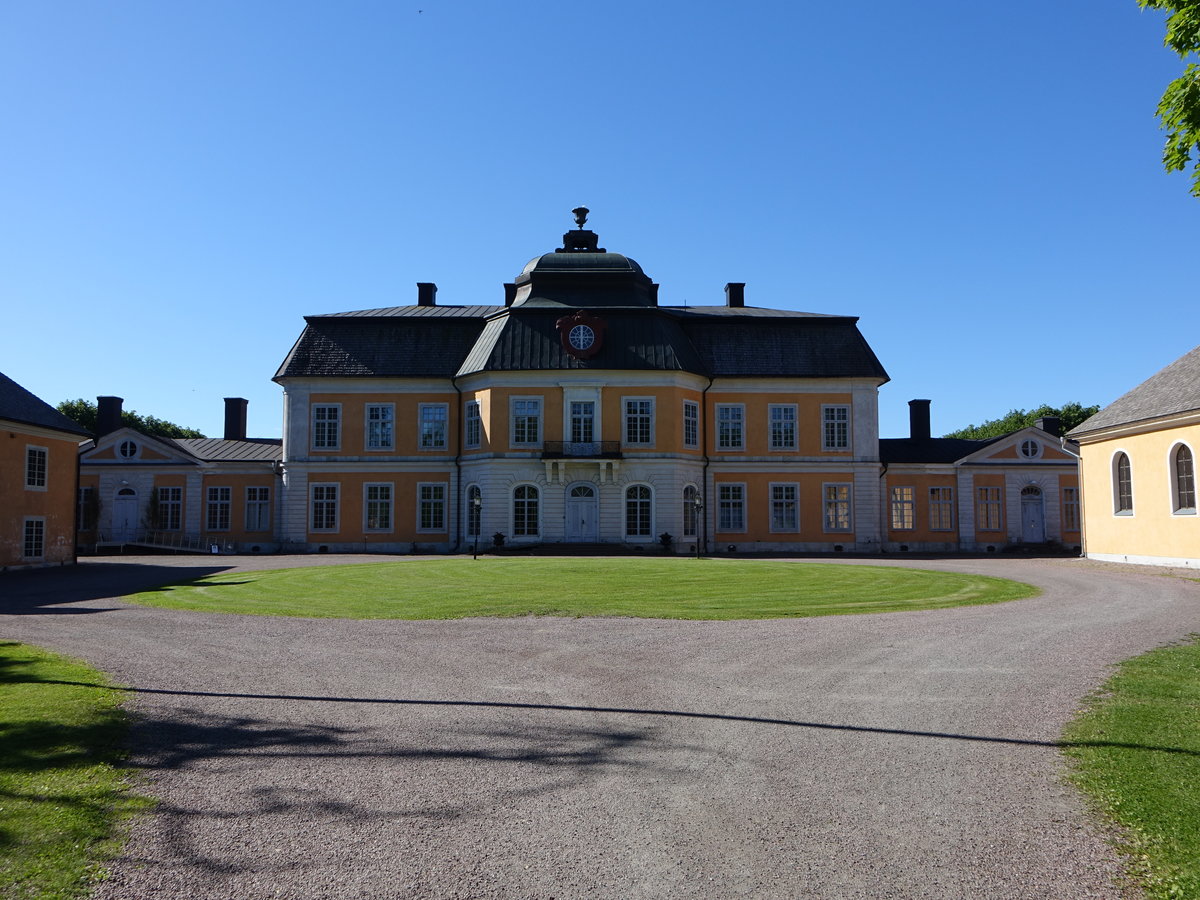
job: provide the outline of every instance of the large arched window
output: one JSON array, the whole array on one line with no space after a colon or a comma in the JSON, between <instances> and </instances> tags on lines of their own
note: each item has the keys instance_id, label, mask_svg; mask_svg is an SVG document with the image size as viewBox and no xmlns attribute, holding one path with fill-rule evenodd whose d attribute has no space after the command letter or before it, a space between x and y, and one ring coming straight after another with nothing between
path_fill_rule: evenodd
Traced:
<instances>
[{"instance_id":1,"label":"large arched window","mask_svg":"<svg viewBox=\"0 0 1200 900\"><path fill-rule=\"evenodd\" d=\"M539 493L537 488L531 485L520 485L513 490L513 534L517 537L535 537L539 535Z\"/></svg>"},{"instance_id":2,"label":"large arched window","mask_svg":"<svg viewBox=\"0 0 1200 900\"><path fill-rule=\"evenodd\" d=\"M1123 452L1118 452L1113 461L1113 486L1114 512L1118 515L1131 515L1133 511L1133 499L1131 465L1128 456Z\"/></svg>"},{"instance_id":3,"label":"large arched window","mask_svg":"<svg viewBox=\"0 0 1200 900\"><path fill-rule=\"evenodd\" d=\"M480 487L475 484L468 487L466 498L467 506L466 512L467 532L467 537L479 537L481 530L482 497Z\"/></svg>"},{"instance_id":4,"label":"large arched window","mask_svg":"<svg viewBox=\"0 0 1200 900\"><path fill-rule=\"evenodd\" d=\"M652 503L652 493L650 488L644 485L635 485L628 488L625 493L626 503L626 525L625 532L627 538L651 537L653 528Z\"/></svg>"},{"instance_id":5,"label":"large arched window","mask_svg":"<svg viewBox=\"0 0 1200 900\"><path fill-rule=\"evenodd\" d=\"M1188 446L1181 444L1172 453L1171 461L1172 473L1172 485L1174 497L1174 512L1184 514L1196 514L1196 501L1194 464L1192 452Z\"/></svg>"},{"instance_id":6,"label":"large arched window","mask_svg":"<svg viewBox=\"0 0 1200 900\"><path fill-rule=\"evenodd\" d=\"M698 511L696 502L698 494L697 486L687 485L683 492L683 537L695 537L697 533L697 525Z\"/></svg>"}]
</instances>

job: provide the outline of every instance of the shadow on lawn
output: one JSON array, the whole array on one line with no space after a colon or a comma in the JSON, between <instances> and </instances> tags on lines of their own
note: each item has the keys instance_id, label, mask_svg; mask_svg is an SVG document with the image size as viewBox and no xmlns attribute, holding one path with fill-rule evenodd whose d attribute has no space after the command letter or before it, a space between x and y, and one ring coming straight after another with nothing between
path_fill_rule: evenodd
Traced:
<instances>
[{"instance_id":1,"label":"shadow on lawn","mask_svg":"<svg viewBox=\"0 0 1200 900\"><path fill-rule=\"evenodd\" d=\"M115 607L95 607L77 608L62 605L95 600L118 599L126 595L160 588L165 585L191 581L227 571L231 565L163 565L85 561L75 566L17 571L0 575L0 614L87 614L112 611Z\"/></svg>"}]
</instances>

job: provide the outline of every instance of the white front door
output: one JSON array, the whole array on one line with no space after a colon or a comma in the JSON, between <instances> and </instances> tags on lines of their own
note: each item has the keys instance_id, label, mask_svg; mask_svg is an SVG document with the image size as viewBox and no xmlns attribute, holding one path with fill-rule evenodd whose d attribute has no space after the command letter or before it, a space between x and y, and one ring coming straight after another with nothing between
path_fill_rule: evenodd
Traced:
<instances>
[{"instance_id":1,"label":"white front door","mask_svg":"<svg viewBox=\"0 0 1200 900\"><path fill-rule=\"evenodd\" d=\"M598 523L596 490L592 485L581 484L569 487L566 508L566 540L572 542L593 542L598 540Z\"/></svg>"},{"instance_id":2,"label":"white front door","mask_svg":"<svg viewBox=\"0 0 1200 900\"><path fill-rule=\"evenodd\" d=\"M1041 490L1033 485L1022 489L1021 501L1022 540L1027 543L1042 543L1045 539L1043 495Z\"/></svg>"},{"instance_id":3,"label":"white front door","mask_svg":"<svg viewBox=\"0 0 1200 900\"><path fill-rule=\"evenodd\" d=\"M121 541L131 540L136 536L138 513L138 500L135 492L129 488L124 488L119 491L114 499L112 515L112 540Z\"/></svg>"}]
</instances>

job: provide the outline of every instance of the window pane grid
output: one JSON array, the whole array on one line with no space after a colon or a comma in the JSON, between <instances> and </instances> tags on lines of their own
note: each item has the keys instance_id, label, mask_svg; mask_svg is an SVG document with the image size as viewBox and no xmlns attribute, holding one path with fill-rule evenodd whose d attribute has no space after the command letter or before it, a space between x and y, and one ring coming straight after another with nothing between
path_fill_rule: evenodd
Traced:
<instances>
[{"instance_id":1,"label":"window pane grid","mask_svg":"<svg viewBox=\"0 0 1200 900\"><path fill-rule=\"evenodd\" d=\"M823 447L828 450L849 449L849 406L830 406L823 409Z\"/></svg>"},{"instance_id":2,"label":"window pane grid","mask_svg":"<svg viewBox=\"0 0 1200 900\"><path fill-rule=\"evenodd\" d=\"M207 491L206 531L226 531L230 530L231 512L231 497L232 489L228 487L210 487Z\"/></svg>"},{"instance_id":3,"label":"window pane grid","mask_svg":"<svg viewBox=\"0 0 1200 900\"><path fill-rule=\"evenodd\" d=\"M440 531L445 530L445 486L440 484L432 485L420 485L419 496L419 528L423 531Z\"/></svg>"},{"instance_id":4,"label":"window pane grid","mask_svg":"<svg viewBox=\"0 0 1200 900\"><path fill-rule=\"evenodd\" d=\"M796 445L796 407L772 405L770 409L770 445L772 450L779 450L794 449Z\"/></svg>"},{"instance_id":5,"label":"window pane grid","mask_svg":"<svg viewBox=\"0 0 1200 900\"><path fill-rule=\"evenodd\" d=\"M698 404L691 401L685 401L683 407L684 446L689 447L697 447L699 443L698 436Z\"/></svg>"},{"instance_id":6,"label":"window pane grid","mask_svg":"<svg viewBox=\"0 0 1200 900\"><path fill-rule=\"evenodd\" d=\"M652 527L651 490L646 486L632 486L626 492L626 535L633 537L647 537L651 535Z\"/></svg>"},{"instance_id":7,"label":"window pane grid","mask_svg":"<svg viewBox=\"0 0 1200 900\"><path fill-rule=\"evenodd\" d=\"M337 523L338 491L337 485L313 485L311 489L311 530L324 530L331 531L336 529Z\"/></svg>"},{"instance_id":8,"label":"window pane grid","mask_svg":"<svg viewBox=\"0 0 1200 900\"><path fill-rule=\"evenodd\" d=\"M158 504L156 528L160 530L177 531L181 529L182 521L182 509L183 489L179 487L160 487L158 491Z\"/></svg>"},{"instance_id":9,"label":"window pane grid","mask_svg":"<svg viewBox=\"0 0 1200 900\"><path fill-rule=\"evenodd\" d=\"M424 450L437 449L444 449L447 444L447 431L448 409L445 404L422 404L420 408L420 449Z\"/></svg>"},{"instance_id":10,"label":"window pane grid","mask_svg":"<svg viewBox=\"0 0 1200 900\"><path fill-rule=\"evenodd\" d=\"M23 557L27 559L40 559L44 557L45 537L45 524L44 519L38 518L24 520L23 539Z\"/></svg>"},{"instance_id":11,"label":"window pane grid","mask_svg":"<svg viewBox=\"0 0 1200 900\"><path fill-rule=\"evenodd\" d=\"M392 449L394 445L394 411L391 404L384 405L367 405L367 449Z\"/></svg>"},{"instance_id":12,"label":"window pane grid","mask_svg":"<svg viewBox=\"0 0 1200 900\"><path fill-rule=\"evenodd\" d=\"M1196 507L1194 470L1192 453L1188 447L1182 445L1176 450L1175 457L1176 511L1194 512Z\"/></svg>"},{"instance_id":13,"label":"window pane grid","mask_svg":"<svg viewBox=\"0 0 1200 900\"><path fill-rule=\"evenodd\" d=\"M717 410L718 449L743 449L743 410L740 406L718 405Z\"/></svg>"},{"instance_id":14,"label":"window pane grid","mask_svg":"<svg viewBox=\"0 0 1200 900\"><path fill-rule=\"evenodd\" d=\"M340 408L336 406L314 405L313 410L313 447L317 449L338 449L340 440L339 426L340 418Z\"/></svg>"},{"instance_id":15,"label":"window pane grid","mask_svg":"<svg viewBox=\"0 0 1200 900\"><path fill-rule=\"evenodd\" d=\"M891 529L896 530L912 530L915 526L915 489L911 487L893 487L891 491Z\"/></svg>"},{"instance_id":16,"label":"window pane grid","mask_svg":"<svg viewBox=\"0 0 1200 900\"><path fill-rule=\"evenodd\" d=\"M836 532L851 531L850 485L841 485L825 485L823 491L824 530L828 532Z\"/></svg>"},{"instance_id":17,"label":"window pane grid","mask_svg":"<svg viewBox=\"0 0 1200 900\"><path fill-rule=\"evenodd\" d=\"M25 483L27 487L35 487L44 488L47 484L47 474L48 452L45 448L27 448L26 463L26 478Z\"/></svg>"},{"instance_id":18,"label":"window pane grid","mask_svg":"<svg viewBox=\"0 0 1200 900\"><path fill-rule=\"evenodd\" d=\"M515 488L513 496L513 530L515 536L538 536L538 492L536 488L526 485Z\"/></svg>"},{"instance_id":19,"label":"window pane grid","mask_svg":"<svg viewBox=\"0 0 1200 900\"><path fill-rule=\"evenodd\" d=\"M771 490L771 532L798 532L798 490L796 485L772 485Z\"/></svg>"},{"instance_id":20,"label":"window pane grid","mask_svg":"<svg viewBox=\"0 0 1200 900\"><path fill-rule=\"evenodd\" d=\"M954 516L953 487L933 487L929 489L930 507L930 530L945 531L952 530L954 526Z\"/></svg>"},{"instance_id":21,"label":"window pane grid","mask_svg":"<svg viewBox=\"0 0 1200 900\"><path fill-rule=\"evenodd\" d=\"M745 527L745 490L743 485L729 485L723 484L718 487L718 529L722 531L743 531Z\"/></svg>"},{"instance_id":22,"label":"window pane grid","mask_svg":"<svg viewBox=\"0 0 1200 900\"><path fill-rule=\"evenodd\" d=\"M998 531L1002 529L1002 511L1001 488L997 487L980 487L977 491L977 526L979 530L988 531Z\"/></svg>"}]
</instances>

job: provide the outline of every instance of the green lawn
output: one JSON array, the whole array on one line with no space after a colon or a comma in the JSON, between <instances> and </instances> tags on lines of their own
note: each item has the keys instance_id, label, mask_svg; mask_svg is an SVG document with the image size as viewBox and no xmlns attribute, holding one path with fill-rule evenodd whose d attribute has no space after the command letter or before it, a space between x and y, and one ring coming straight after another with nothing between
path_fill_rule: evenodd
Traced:
<instances>
[{"instance_id":1,"label":"green lawn","mask_svg":"<svg viewBox=\"0 0 1200 900\"><path fill-rule=\"evenodd\" d=\"M149 802L133 794L117 765L127 727L120 705L125 695L108 687L103 675L90 667L24 644L0 641L0 897L49 899L85 897L122 841L125 818Z\"/></svg>"},{"instance_id":2,"label":"green lawn","mask_svg":"<svg viewBox=\"0 0 1200 900\"><path fill-rule=\"evenodd\" d=\"M458 557L225 574L134 595L133 602L172 608L265 615L360 618L443 619L476 616L622 616L685 619L756 619L935 609L1006 601L1036 595L1036 587L1002 579L892 567L682 558L643 559L485 558L474 560Z\"/></svg>"},{"instance_id":3,"label":"green lawn","mask_svg":"<svg viewBox=\"0 0 1200 900\"><path fill-rule=\"evenodd\" d=\"M1140 879L1151 898L1200 898L1200 641L1195 637L1188 644L1160 649L1125 662L1064 735L1074 765L1072 777L1105 814L1124 828L1125 838L1122 848L1128 855L1134 875Z\"/></svg>"}]
</instances>

